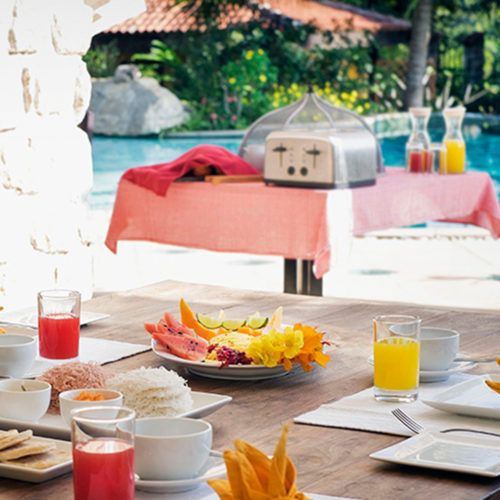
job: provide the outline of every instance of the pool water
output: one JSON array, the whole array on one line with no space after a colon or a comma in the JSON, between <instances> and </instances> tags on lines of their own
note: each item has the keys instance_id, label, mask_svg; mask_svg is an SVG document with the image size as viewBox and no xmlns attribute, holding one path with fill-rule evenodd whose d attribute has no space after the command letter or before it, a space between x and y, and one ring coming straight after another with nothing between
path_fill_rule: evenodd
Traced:
<instances>
[{"instance_id":1,"label":"pool water","mask_svg":"<svg viewBox=\"0 0 500 500\"><path fill-rule=\"evenodd\" d=\"M124 171L132 167L143 166L172 161L199 144L212 144L221 146L236 154L242 137L196 138L114 138L95 136L92 141L92 148L94 179L94 186L89 199L91 209L107 209L113 207L117 186L120 178ZM482 133L476 137L466 138L467 156L467 170L487 171L492 177L496 190L500 198L500 163L499 159L500 143L500 135ZM404 164L406 136L393 137L381 139L382 152L385 165L394 166L400 166ZM430 130L432 141L439 141L442 137L442 132Z\"/></svg>"}]
</instances>

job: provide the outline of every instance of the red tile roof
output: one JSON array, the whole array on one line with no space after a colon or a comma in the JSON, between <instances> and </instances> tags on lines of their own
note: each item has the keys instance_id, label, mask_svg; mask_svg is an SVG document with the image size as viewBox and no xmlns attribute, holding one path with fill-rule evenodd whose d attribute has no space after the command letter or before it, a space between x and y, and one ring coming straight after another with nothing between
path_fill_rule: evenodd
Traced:
<instances>
[{"instance_id":1,"label":"red tile roof","mask_svg":"<svg viewBox=\"0 0 500 500\"><path fill-rule=\"evenodd\" d=\"M241 7L228 6L225 12L218 21L219 28L223 29L232 25L243 24L253 20L261 19L271 14L277 14L304 23L311 23L321 30L346 29L378 31L408 30L410 26L408 21L385 15L338 2L326 0L321 1L307 0L252 0L247 6ZM147 11L136 17L107 29L105 33L157 33L184 32L197 29L196 18L189 12L185 12L181 6L174 4L173 0L146 0Z\"/></svg>"}]
</instances>

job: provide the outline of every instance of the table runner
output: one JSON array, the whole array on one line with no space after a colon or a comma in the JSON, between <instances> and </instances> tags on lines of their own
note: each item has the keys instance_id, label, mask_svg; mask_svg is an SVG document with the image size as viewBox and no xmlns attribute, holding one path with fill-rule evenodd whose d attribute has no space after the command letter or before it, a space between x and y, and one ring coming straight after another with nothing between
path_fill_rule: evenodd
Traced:
<instances>
[{"instance_id":1,"label":"table runner","mask_svg":"<svg viewBox=\"0 0 500 500\"><path fill-rule=\"evenodd\" d=\"M111 340L86 337L80 337L79 355L78 360L82 362L87 362L94 361L101 365L112 362L137 354L151 350L151 346ZM25 376L27 378L39 376L44 371L58 364L65 363L67 360L49 360L37 357L34 364Z\"/></svg>"},{"instance_id":2,"label":"table runner","mask_svg":"<svg viewBox=\"0 0 500 500\"><path fill-rule=\"evenodd\" d=\"M312 411L305 413L293 419L297 423L360 430L404 436L409 436L414 434L392 415L391 410L399 407L423 426L430 431L437 431L447 428L463 427L496 432L499 432L500 425L498 420L489 419L453 414L438 410L428 406L418 400L411 403L391 403L374 401L373 387L331 403L324 404ZM462 374L454 374L445 382L426 384L421 384L419 388L419 396L423 399L428 399L448 388L472 377L474 375Z\"/></svg>"},{"instance_id":3,"label":"table runner","mask_svg":"<svg viewBox=\"0 0 500 500\"><path fill-rule=\"evenodd\" d=\"M319 279L334 266L339 255L339 247L347 245L351 234L360 235L368 231L422 223L432 220L469 223L488 229L494 237L500 236L500 207L490 175L483 172L468 172L460 175L408 174L401 168L388 168L386 174L378 177L376 185L346 190L321 190L248 184L172 183L167 196L160 196L125 179L120 180L115 203L105 243L111 251L116 253L118 240L141 240L218 251L280 256L291 259L313 260L313 274Z\"/></svg>"}]
</instances>

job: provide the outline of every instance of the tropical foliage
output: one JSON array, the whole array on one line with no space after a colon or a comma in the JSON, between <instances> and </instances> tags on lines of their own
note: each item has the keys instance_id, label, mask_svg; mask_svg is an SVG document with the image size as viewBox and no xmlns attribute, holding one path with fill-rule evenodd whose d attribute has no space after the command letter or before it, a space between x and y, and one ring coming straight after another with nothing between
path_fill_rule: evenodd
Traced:
<instances>
[{"instance_id":1,"label":"tropical foliage","mask_svg":"<svg viewBox=\"0 0 500 500\"><path fill-rule=\"evenodd\" d=\"M190 120L181 127L185 130L229 129L245 128L264 113L294 102L311 88L319 95L334 105L346 107L364 115L403 109L407 80L407 69L412 60L408 45L380 46L370 33L365 34L366 43L352 42L348 32L324 34L337 40L335 47L323 46L307 47L307 41L314 29L310 26L274 26L266 22L249 24L240 29L220 30L209 21L205 31L187 33L153 41L149 53L132 55L132 61L139 65L143 75L153 77L180 97L190 111ZM500 9L496 3L483 0L445 0L433 3L433 31L440 33L439 51L441 66L438 70L429 65L426 69L424 103L439 109L449 104L464 103L469 109L493 113L500 111L500 45L496 36L500 27ZM467 85L463 60L463 37L474 30L485 32L485 52L484 81ZM116 46L110 45L91 50L85 57L92 76L109 76L119 60ZM365 8L369 6L381 12L410 18L421 0L350 0L354 4ZM202 2L203 10L200 15L206 19L216 19L216 11L228 3L240 3L239 0L211 0Z\"/></svg>"}]
</instances>

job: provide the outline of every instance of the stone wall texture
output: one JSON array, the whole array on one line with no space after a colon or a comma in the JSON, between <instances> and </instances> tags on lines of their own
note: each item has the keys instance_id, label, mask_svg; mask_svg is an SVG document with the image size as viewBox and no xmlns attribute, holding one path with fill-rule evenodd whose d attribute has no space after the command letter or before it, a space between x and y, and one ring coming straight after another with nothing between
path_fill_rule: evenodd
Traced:
<instances>
[{"instance_id":1,"label":"stone wall texture","mask_svg":"<svg viewBox=\"0 0 500 500\"><path fill-rule=\"evenodd\" d=\"M95 11L90 0L0 0L0 7L0 245L0 303L6 310L36 304L36 294L40 289L67 288L80 290L84 299L91 297L93 288L92 255L88 210L85 200L92 186L92 169L91 146L86 134L78 126L90 105L91 81L82 57L88 49L94 32ZM99 4L114 3L119 4L119 0L102 0ZM109 25L122 20L110 19Z\"/></svg>"}]
</instances>

